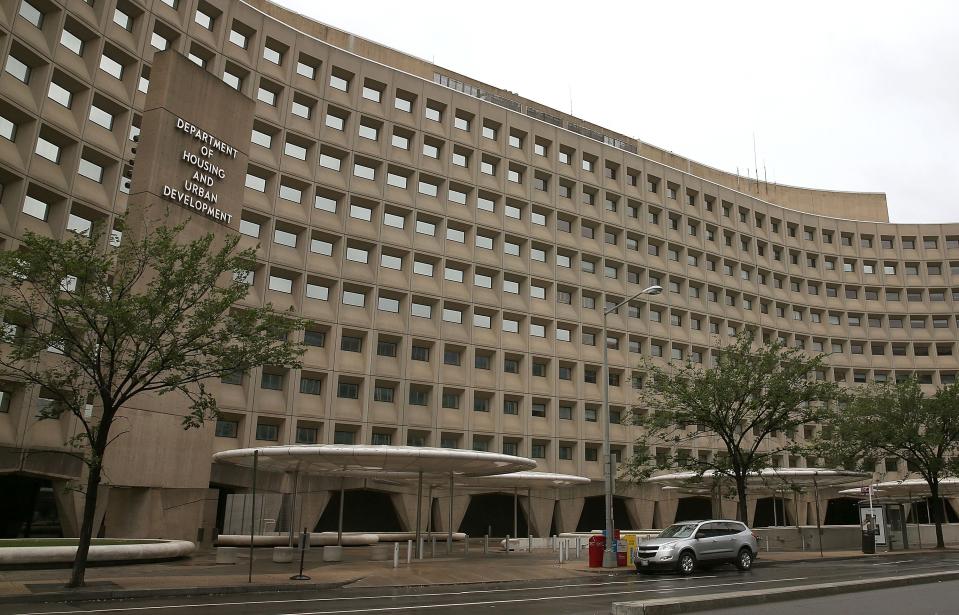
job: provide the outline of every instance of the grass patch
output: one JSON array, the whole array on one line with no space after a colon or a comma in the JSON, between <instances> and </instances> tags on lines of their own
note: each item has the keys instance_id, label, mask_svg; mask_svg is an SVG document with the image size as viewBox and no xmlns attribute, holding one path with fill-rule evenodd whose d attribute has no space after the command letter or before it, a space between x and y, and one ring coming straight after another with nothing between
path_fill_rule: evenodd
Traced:
<instances>
[{"instance_id":1,"label":"grass patch","mask_svg":"<svg viewBox=\"0 0 959 615\"><path fill-rule=\"evenodd\" d=\"M74 538L24 538L22 539L0 539L0 548L29 547L41 547L74 546L78 546L78 539ZM92 541L92 546L106 546L140 544L151 544L165 542L160 540L138 539L102 539L94 538Z\"/></svg>"}]
</instances>

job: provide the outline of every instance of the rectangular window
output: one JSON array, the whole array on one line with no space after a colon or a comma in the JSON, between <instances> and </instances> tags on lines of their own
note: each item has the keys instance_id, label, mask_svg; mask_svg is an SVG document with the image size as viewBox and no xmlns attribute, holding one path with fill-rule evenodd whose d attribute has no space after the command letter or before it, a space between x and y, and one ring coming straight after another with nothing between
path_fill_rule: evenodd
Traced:
<instances>
[{"instance_id":1,"label":"rectangular window","mask_svg":"<svg viewBox=\"0 0 959 615\"><path fill-rule=\"evenodd\" d=\"M374 390L374 401L388 403L393 403L395 398L395 390L393 387L383 386L376 386Z\"/></svg>"},{"instance_id":2,"label":"rectangular window","mask_svg":"<svg viewBox=\"0 0 959 615\"><path fill-rule=\"evenodd\" d=\"M297 444L316 444L318 441L318 428L312 427L303 427L297 426L296 431L295 440Z\"/></svg>"},{"instance_id":3,"label":"rectangular window","mask_svg":"<svg viewBox=\"0 0 959 615\"><path fill-rule=\"evenodd\" d=\"M235 420L223 419L221 418L216 420L215 435L217 437L232 438L236 438L238 434L239 422Z\"/></svg>"},{"instance_id":4,"label":"rectangular window","mask_svg":"<svg viewBox=\"0 0 959 615\"><path fill-rule=\"evenodd\" d=\"M356 292L344 290L342 300L344 304L359 307L365 307L365 294Z\"/></svg>"},{"instance_id":5,"label":"rectangular window","mask_svg":"<svg viewBox=\"0 0 959 615\"><path fill-rule=\"evenodd\" d=\"M397 344L398 343L386 340L378 340L377 347L377 356L393 357L397 357Z\"/></svg>"},{"instance_id":6,"label":"rectangular window","mask_svg":"<svg viewBox=\"0 0 959 615\"><path fill-rule=\"evenodd\" d=\"M48 204L34 197L27 195L24 199L22 210L24 213L38 219L46 221L48 216L49 206Z\"/></svg>"},{"instance_id":7,"label":"rectangular window","mask_svg":"<svg viewBox=\"0 0 959 615\"><path fill-rule=\"evenodd\" d=\"M5 71L10 74L15 78L25 84L29 82L31 72L31 68L12 54L9 54L5 66Z\"/></svg>"},{"instance_id":8,"label":"rectangular window","mask_svg":"<svg viewBox=\"0 0 959 615\"><path fill-rule=\"evenodd\" d=\"M99 65L101 70L119 80L122 79L123 69L123 65L117 61L105 54L101 55Z\"/></svg>"},{"instance_id":9,"label":"rectangular window","mask_svg":"<svg viewBox=\"0 0 959 615\"><path fill-rule=\"evenodd\" d=\"M337 397L347 399L359 399L359 386L357 383L341 381L338 386Z\"/></svg>"},{"instance_id":10,"label":"rectangular window","mask_svg":"<svg viewBox=\"0 0 959 615\"><path fill-rule=\"evenodd\" d=\"M325 342L326 334L322 331L306 330L304 336L304 344L308 346L319 347L325 347Z\"/></svg>"},{"instance_id":11,"label":"rectangular window","mask_svg":"<svg viewBox=\"0 0 959 615\"><path fill-rule=\"evenodd\" d=\"M333 444L341 444L350 445L355 443L356 435L355 431L342 431L338 430L334 432Z\"/></svg>"},{"instance_id":12,"label":"rectangular window","mask_svg":"<svg viewBox=\"0 0 959 615\"><path fill-rule=\"evenodd\" d=\"M98 183L101 183L104 171L103 167L84 158L81 158L78 167L78 174Z\"/></svg>"},{"instance_id":13,"label":"rectangular window","mask_svg":"<svg viewBox=\"0 0 959 615\"><path fill-rule=\"evenodd\" d=\"M40 156L47 159L56 164L59 164L61 149L59 146L47 140L42 137L38 137L35 150L35 153Z\"/></svg>"},{"instance_id":14,"label":"rectangular window","mask_svg":"<svg viewBox=\"0 0 959 615\"><path fill-rule=\"evenodd\" d=\"M261 388L272 390L283 390L283 375L267 372L263 372L261 379Z\"/></svg>"},{"instance_id":15,"label":"rectangular window","mask_svg":"<svg viewBox=\"0 0 959 615\"><path fill-rule=\"evenodd\" d=\"M322 382L320 379L315 378L301 377L300 384L300 392L304 394L315 395L320 395Z\"/></svg>"}]
</instances>

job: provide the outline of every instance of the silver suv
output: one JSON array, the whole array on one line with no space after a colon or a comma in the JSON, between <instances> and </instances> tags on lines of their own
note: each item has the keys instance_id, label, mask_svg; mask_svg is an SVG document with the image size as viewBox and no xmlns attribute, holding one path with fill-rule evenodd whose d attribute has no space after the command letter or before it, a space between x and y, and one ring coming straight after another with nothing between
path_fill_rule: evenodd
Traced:
<instances>
[{"instance_id":1,"label":"silver suv","mask_svg":"<svg viewBox=\"0 0 959 615\"><path fill-rule=\"evenodd\" d=\"M638 543L632 554L637 572L644 573L654 569L673 569L684 575L690 575L698 566L705 567L720 563L732 563L745 572L752 567L753 562L758 556L758 539L747 526L737 521L719 520L678 522L664 529L657 537Z\"/></svg>"}]
</instances>

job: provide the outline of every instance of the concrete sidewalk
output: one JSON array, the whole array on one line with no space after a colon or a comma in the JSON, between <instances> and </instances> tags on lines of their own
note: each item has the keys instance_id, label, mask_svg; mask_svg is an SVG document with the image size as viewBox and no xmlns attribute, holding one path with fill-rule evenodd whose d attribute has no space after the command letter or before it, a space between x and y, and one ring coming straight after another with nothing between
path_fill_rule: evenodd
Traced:
<instances>
[{"instance_id":1,"label":"concrete sidewalk","mask_svg":"<svg viewBox=\"0 0 959 615\"><path fill-rule=\"evenodd\" d=\"M344 549L344 562L323 564L319 548L308 551L304 571L310 581L293 581L288 578L298 572L298 564L276 564L271 561L272 550L260 548L254 552L253 583L248 582L249 561L244 553L237 565L216 565L214 551L208 550L199 552L191 558L172 562L92 567L86 572L87 586L78 590L66 590L64 586L70 570L0 570L0 602L28 602L196 595L220 593L264 592L353 587L376 588L436 585L560 580L605 574L626 575L635 574L631 567L608 570L588 568L585 549L580 559L561 564L557 562L558 554L548 549L529 553L493 550L484 555L481 548L473 547L468 555L462 554L462 545L456 545L458 552L450 556L438 545L436 559L427 557L407 565L403 551L399 568L392 568L392 561L369 561L370 549L366 547ZM761 552L758 566L768 562L791 562L820 559L819 552ZM853 551L834 551L824 553L826 559L878 558L926 553L935 550L915 550L867 555Z\"/></svg>"}]
</instances>

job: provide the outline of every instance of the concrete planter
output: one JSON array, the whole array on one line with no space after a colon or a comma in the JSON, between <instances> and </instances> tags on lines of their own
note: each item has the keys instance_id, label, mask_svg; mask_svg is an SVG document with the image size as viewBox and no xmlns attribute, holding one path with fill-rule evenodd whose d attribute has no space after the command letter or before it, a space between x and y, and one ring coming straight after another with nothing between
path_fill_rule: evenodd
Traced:
<instances>
[{"instance_id":1,"label":"concrete planter","mask_svg":"<svg viewBox=\"0 0 959 615\"><path fill-rule=\"evenodd\" d=\"M215 564L236 564L237 562L239 550L237 547L217 547L216 552L216 557Z\"/></svg>"},{"instance_id":2,"label":"concrete planter","mask_svg":"<svg viewBox=\"0 0 959 615\"><path fill-rule=\"evenodd\" d=\"M190 555L195 549L195 544L187 541L155 541L157 542L110 545L90 545L88 561L101 562L173 559ZM10 547L0 548L0 565L9 565L65 563L74 561L77 546L41 546L39 547Z\"/></svg>"},{"instance_id":3,"label":"concrete planter","mask_svg":"<svg viewBox=\"0 0 959 615\"><path fill-rule=\"evenodd\" d=\"M338 562L342 561L342 546L334 545L323 546L323 562Z\"/></svg>"},{"instance_id":4,"label":"concrete planter","mask_svg":"<svg viewBox=\"0 0 959 615\"><path fill-rule=\"evenodd\" d=\"M292 563L295 555L296 549L291 547L274 547L272 555L272 561L276 563Z\"/></svg>"}]
</instances>

